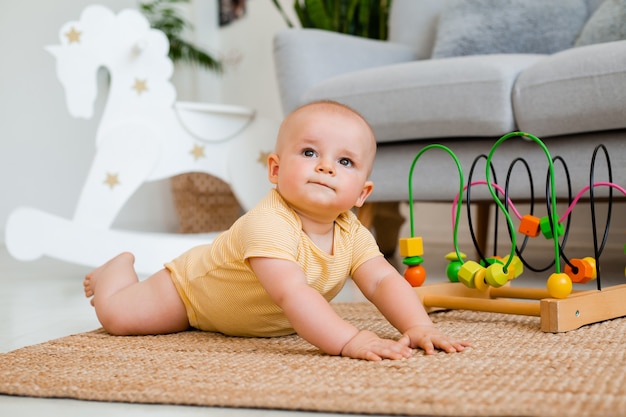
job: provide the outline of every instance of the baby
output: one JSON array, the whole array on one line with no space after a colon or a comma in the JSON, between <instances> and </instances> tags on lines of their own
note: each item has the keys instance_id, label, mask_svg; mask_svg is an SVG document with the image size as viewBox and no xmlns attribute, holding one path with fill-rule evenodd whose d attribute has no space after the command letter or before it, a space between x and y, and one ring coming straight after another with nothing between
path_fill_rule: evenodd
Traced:
<instances>
[{"instance_id":1,"label":"baby","mask_svg":"<svg viewBox=\"0 0 626 417\"><path fill-rule=\"evenodd\" d=\"M84 283L86 297L91 297L98 318L105 330L114 335L137 335L179 332L192 328L235 336L265 337L297 334L328 354L371 360L408 358L417 347L432 355L437 348L446 352L460 352L470 344L440 333L434 326L413 289L380 252L373 237L350 210L354 207L361 207L374 188L369 179L376 151L375 137L369 124L357 113L348 107L332 101L319 101L302 106L287 116L279 129L275 151L268 158L268 178L275 186L263 200L209 244L194 247L145 280L140 282L134 268L134 256L123 252L86 276ZM343 287L350 276L361 291L402 335L398 340L384 339L367 330L357 328L337 315L329 303Z\"/></svg>"}]
</instances>

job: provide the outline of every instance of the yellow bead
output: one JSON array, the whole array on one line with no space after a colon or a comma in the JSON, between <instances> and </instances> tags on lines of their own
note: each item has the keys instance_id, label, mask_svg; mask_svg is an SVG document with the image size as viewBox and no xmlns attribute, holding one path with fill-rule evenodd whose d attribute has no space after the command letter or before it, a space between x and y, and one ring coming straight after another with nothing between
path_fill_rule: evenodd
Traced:
<instances>
[{"instance_id":1,"label":"yellow bead","mask_svg":"<svg viewBox=\"0 0 626 417\"><path fill-rule=\"evenodd\" d=\"M412 237L410 238L401 238L399 241L399 249L401 257L406 257L423 256L423 243L421 237Z\"/></svg>"},{"instance_id":2,"label":"yellow bead","mask_svg":"<svg viewBox=\"0 0 626 417\"><path fill-rule=\"evenodd\" d=\"M582 260L589 263L593 269L594 273L593 271L592 279L596 279L597 277L597 272L596 259L592 257L586 257Z\"/></svg>"},{"instance_id":3,"label":"yellow bead","mask_svg":"<svg viewBox=\"0 0 626 417\"><path fill-rule=\"evenodd\" d=\"M474 282L475 288L481 291L485 291L489 286L485 279L486 273L486 268L483 267L475 273L474 278Z\"/></svg>"},{"instance_id":4,"label":"yellow bead","mask_svg":"<svg viewBox=\"0 0 626 417\"><path fill-rule=\"evenodd\" d=\"M458 281L470 288L475 288L474 277L477 271L484 268L481 265L474 261L467 261L462 265L458 271Z\"/></svg>"},{"instance_id":5,"label":"yellow bead","mask_svg":"<svg viewBox=\"0 0 626 417\"><path fill-rule=\"evenodd\" d=\"M487 283L491 286L495 288L501 287L509 281L509 277L508 270L505 274L504 270L503 265L499 263L494 263L488 267L486 272L485 279Z\"/></svg>"},{"instance_id":6,"label":"yellow bead","mask_svg":"<svg viewBox=\"0 0 626 417\"><path fill-rule=\"evenodd\" d=\"M572 282L570 278L567 274L563 273L554 273L550 275L547 281L547 289L551 297L559 299L563 299L568 297L572 290Z\"/></svg>"},{"instance_id":7,"label":"yellow bead","mask_svg":"<svg viewBox=\"0 0 626 417\"><path fill-rule=\"evenodd\" d=\"M509 269L512 269L512 279L518 278L523 272L524 271L524 267L522 262L518 256L513 256L513 259L509 265ZM504 263L508 262L509 256L508 254L503 260Z\"/></svg>"},{"instance_id":8,"label":"yellow bead","mask_svg":"<svg viewBox=\"0 0 626 417\"><path fill-rule=\"evenodd\" d=\"M458 258L456 251L452 251L454 252L449 252L449 253L445 255L445 259L450 261L454 261L459 260L459 256ZM468 256L464 253L462 252L459 252L460 256L461 256L461 260L463 260Z\"/></svg>"}]
</instances>

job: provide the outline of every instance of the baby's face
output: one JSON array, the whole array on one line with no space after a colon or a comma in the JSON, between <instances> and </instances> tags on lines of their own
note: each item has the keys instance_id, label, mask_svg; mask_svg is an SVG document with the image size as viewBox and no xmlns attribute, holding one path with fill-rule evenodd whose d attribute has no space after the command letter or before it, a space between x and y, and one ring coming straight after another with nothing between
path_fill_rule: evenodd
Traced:
<instances>
[{"instance_id":1,"label":"baby's face","mask_svg":"<svg viewBox=\"0 0 626 417\"><path fill-rule=\"evenodd\" d=\"M277 147L277 153L274 157L274 168L270 168L270 179L277 187L284 199L300 212L335 217L340 213L362 204L371 191L373 185L368 180L375 154L375 141L369 127L357 116L346 111L329 111L322 108L300 112L292 117L281 132Z\"/></svg>"}]
</instances>

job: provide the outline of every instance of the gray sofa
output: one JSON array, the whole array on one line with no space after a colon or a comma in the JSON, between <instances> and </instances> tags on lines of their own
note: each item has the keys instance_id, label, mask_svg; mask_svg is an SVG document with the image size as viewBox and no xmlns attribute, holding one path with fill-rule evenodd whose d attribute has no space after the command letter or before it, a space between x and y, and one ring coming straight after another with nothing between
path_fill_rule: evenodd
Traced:
<instances>
[{"instance_id":1,"label":"gray sofa","mask_svg":"<svg viewBox=\"0 0 626 417\"><path fill-rule=\"evenodd\" d=\"M373 126L379 146L372 178L376 187L369 200L374 203L373 224L383 251L393 252L401 220L397 220L397 203L408 199L408 173L414 157L426 144L439 143L450 148L458 157L466 176L477 155L488 154L498 138L511 131L523 131L535 135L544 141L552 157L559 156L565 160L570 171L572 191L576 193L589 184L592 155L597 144L604 144L609 151L615 184L626 185L626 42L626 12L623 0L446 0L394 0L390 14L388 41L378 41L313 29L290 29L279 32L274 40L274 57L284 113L304 103L319 99L333 99L349 105L361 112ZM431 149L416 164L413 196L415 201L451 201L459 190L455 164L446 152ZM499 183L503 183L511 162L519 156L526 160L532 173L536 199L544 199L548 165L544 150L533 141L517 139L506 141L494 151L494 169ZM477 188L472 193L472 201L478 204L478 240L484 246L491 198L486 190ZM531 197L528 175L516 168L511 176L510 195L513 200L527 200ZM559 198L568 198L567 182L560 165L556 164L557 177L556 188ZM596 179L605 181L609 178L602 155L596 162ZM477 165L474 180L484 179L485 163Z\"/></svg>"}]
</instances>

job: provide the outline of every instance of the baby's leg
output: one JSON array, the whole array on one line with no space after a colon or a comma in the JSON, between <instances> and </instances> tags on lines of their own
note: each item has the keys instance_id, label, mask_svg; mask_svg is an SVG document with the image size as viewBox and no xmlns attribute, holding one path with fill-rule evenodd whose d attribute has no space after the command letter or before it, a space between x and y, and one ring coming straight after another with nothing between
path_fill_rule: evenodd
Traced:
<instances>
[{"instance_id":1,"label":"baby's leg","mask_svg":"<svg viewBox=\"0 0 626 417\"><path fill-rule=\"evenodd\" d=\"M139 281L134 268L134 256L129 253L122 253L87 275L84 282L85 292L87 297L93 296L92 302L99 320L103 327L111 334L120 335L162 334L186 330L189 326L185 307L176 290L168 271L164 269L153 275L144 281Z\"/></svg>"}]
</instances>

